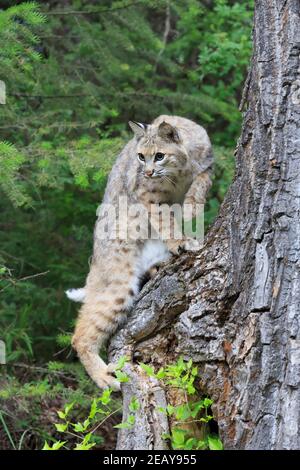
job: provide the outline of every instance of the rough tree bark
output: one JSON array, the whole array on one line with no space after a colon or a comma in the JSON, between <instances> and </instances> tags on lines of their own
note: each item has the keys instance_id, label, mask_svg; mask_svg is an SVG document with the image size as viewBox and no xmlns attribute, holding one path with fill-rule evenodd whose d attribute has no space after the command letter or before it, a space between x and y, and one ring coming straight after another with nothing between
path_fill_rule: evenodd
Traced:
<instances>
[{"instance_id":1,"label":"rough tree bark","mask_svg":"<svg viewBox=\"0 0 300 470\"><path fill-rule=\"evenodd\" d=\"M110 348L111 360L122 354L129 354L133 361L126 368L132 380L123 386L125 415L129 400L134 395L139 398L141 405L134 428L119 431L118 449L163 449L166 445L161 436L169 427L166 417L156 411L156 406L164 406L169 399L166 393L153 379L147 378L136 362L141 361L157 366L173 362L179 354L199 364L201 390L214 399L213 411L225 449L300 449L299 419L300 415L300 343L299 339L300 285L300 84L300 0L257 0L254 21L254 49L249 75L245 86L243 102L246 107L241 137L236 152L236 175L216 221L206 237L203 249L196 254L185 254L169 263L143 290L126 327L113 338Z\"/></svg>"}]
</instances>

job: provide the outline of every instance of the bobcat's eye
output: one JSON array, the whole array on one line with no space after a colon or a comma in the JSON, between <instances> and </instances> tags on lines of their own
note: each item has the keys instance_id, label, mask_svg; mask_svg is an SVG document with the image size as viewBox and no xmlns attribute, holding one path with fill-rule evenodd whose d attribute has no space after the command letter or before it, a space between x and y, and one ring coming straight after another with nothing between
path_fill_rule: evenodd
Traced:
<instances>
[{"instance_id":1,"label":"bobcat's eye","mask_svg":"<svg viewBox=\"0 0 300 470\"><path fill-rule=\"evenodd\" d=\"M160 152L159 152L157 153L156 153L155 157L155 161L162 161L164 158L165 156L166 155Z\"/></svg>"},{"instance_id":2,"label":"bobcat's eye","mask_svg":"<svg viewBox=\"0 0 300 470\"><path fill-rule=\"evenodd\" d=\"M145 162L145 158L143 154L142 153L138 153L138 157L140 161Z\"/></svg>"}]
</instances>

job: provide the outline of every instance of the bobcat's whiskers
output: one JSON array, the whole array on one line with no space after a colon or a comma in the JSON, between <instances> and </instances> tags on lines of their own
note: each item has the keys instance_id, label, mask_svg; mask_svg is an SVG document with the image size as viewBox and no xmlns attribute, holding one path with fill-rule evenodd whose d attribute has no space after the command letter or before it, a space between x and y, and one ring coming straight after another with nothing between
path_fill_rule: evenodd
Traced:
<instances>
[{"instance_id":1,"label":"bobcat's whiskers","mask_svg":"<svg viewBox=\"0 0 300 470\"><path fill-rule=\"evenodd\" d=\"M176 186L175 182L167 173L165 169L161 169L156 172L157 176L159 176L161 177L163 181L167 181L168 182L175 187Z\"/></svg>"}]
</instances>

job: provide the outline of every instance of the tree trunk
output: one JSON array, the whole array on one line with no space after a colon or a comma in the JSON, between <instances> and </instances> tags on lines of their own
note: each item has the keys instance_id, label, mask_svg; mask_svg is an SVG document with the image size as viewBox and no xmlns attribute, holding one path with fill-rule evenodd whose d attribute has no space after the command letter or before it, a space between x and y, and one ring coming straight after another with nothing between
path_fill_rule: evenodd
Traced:
<instances>
[{"instance_id":1,"label":"tree trunk","mask_svg":"<svg viewBox=\"0 0 300 470\"><path fill-rule=\"evenodd\" d=\"M199 364L201 391L214 399L213 412L225 449L300 449L300 396L299 391L300 369L299 315L300 307L300 9L300 0L257 0L254 21L254 50L249 74L244 91L243 101L247 108L236 154L236 175L215 222L206 237L203 249L197 253L187 253L172 261L143 290L126 327L113 338L109 349L112 360L124 353L133 359L126 367L132 381L123 385L125 415L129 400L135 395L141 403L133 429L119 431L118 449L162 449L167 446L160 436L170 428L166 416L156 411L157 406L164 406L168 399L165 391L142 371L137 363L141 361L156 366L172 363L180 354Z\"/></svg>"}]
</instances>

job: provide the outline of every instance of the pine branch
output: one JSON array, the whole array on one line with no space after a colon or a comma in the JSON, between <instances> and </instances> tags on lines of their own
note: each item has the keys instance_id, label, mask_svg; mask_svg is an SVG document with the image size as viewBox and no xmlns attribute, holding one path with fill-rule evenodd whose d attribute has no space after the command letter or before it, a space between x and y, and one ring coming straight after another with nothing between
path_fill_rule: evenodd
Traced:
<instances>
[{"instance_id":1,"label":"pine branch","mask_svg":"<svg viewBox=\"0 0 300 470\"><path fill-rule=\"evenodd\" d=\"M73 98L90 97L94 95L89 94L81 94L61 95L35 95L20 93L12 93L9 95L14 97L21 98L29 98L48 99L56 99Z\"/></svg>"},{"instance_id":2,"label":"pine branch","mask_svg":"<svg viewBox=\"0 0 300 470\"><path fill-rule=\"evenodd\" d=\"M105 8L90 10L71 10L49 11L45 11L43 12L49 16L71 16L90 15L109 12L112 12L129 8L138 5L146 3L142 0L138 0L127 4L114 7L110 8Z\"/></svg>"}]
</instances>

